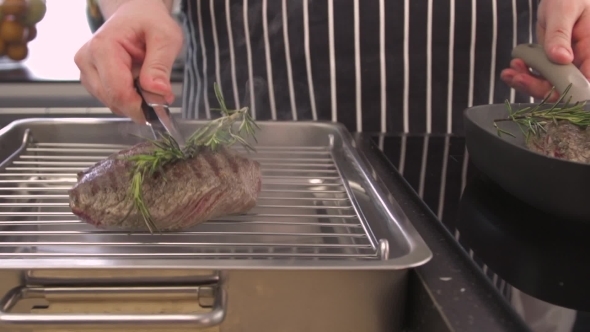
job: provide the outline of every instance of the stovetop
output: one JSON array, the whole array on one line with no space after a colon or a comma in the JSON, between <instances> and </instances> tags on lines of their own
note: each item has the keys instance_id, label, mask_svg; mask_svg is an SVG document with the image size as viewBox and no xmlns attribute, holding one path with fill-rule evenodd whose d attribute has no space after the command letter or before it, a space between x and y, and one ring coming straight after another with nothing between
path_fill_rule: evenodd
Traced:
<instances>
[{"instance_id":1,"label":"stovetop","mask_svg":"<svg viewBox=\"0 0 590 332\"><path fill-rule=\"evenodd\" d=\"M588 316L590 309L590 267L587 256L590 252L590 241L586 240L590 232L590 223L584 224L558 219L539 211L511 196L480 172L469 160L464 138L450 135L413 135L409 136L373 135L372 140L466 251L487 276L497 289L528 322L535 319L533 310L560 315L561 327L555 331L589 331Z\"/></svg>"}]
</instances>

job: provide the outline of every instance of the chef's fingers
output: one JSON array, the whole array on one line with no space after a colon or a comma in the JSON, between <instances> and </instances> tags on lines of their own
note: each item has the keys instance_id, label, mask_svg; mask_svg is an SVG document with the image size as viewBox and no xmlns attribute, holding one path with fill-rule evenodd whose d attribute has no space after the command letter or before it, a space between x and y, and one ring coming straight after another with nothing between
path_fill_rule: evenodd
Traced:
<instances>
[{"instance_id":1,"label":"chef's fingers","mask_svg":"<svg viewBox=\"0 0 590 332\"><path fill-rule=\"evenodd\" d=\"M183 45L183 36L182 31L179 26L173 19L169 18L159 26L145 30L146 54L140 72L140 85L147 91L161 95L165 98L168 103L173 103L174 96L170 81L170 77L173 65Z\"/></svg>"},{"instance_id":2,"label":"chef's fingers","mask_svg":"<svg viewBox=\"0 0 590 332\"><path fill-rule=\"evenodd\" d=\"M543 77L536 73L532 72L523 60L517 58L510 61L510 68L516 71L512 75L509 81L510 86L518 89L521 91L529 94L536 98L544 98L551 89L552 85ZM550 96L550 100L557 99L558 98L558 94ZM527 77L533 78L535 80L528 79ZM528 87L533 85L533 88Z\"/></svg>"},{"instance_id":3,"label":"chef's fingers","mask_svg":"<svg viewBox=\"0 0 590 332\"><path fill-rule=\"evenodd\" d=\"M544 15L545 19L543 39L541 41L549 58L553 61L558 63L565 64L571 63L574 58L572 47L572 32L574 25L582 13L583 9L582 5L580 1L562 0L546 1L545 11Z\"/></svg>"},{"instance_id":4,"label":"chef's fingers","mask_svg":"<svg viewBox=\"0 0 590 332\"><path fill-rule=\"evenodd\" d=\"M501 78L507 85L523 93L525 93L535 98L540 99L545 98L552 88L552 85L547 81L543 79L526 72L524 73L510 68L502 71ZM547 101L552 102L557 101L559 94L555 90Z\"/></svg>"},{"instance_id":5,"label":"chef's fingers","mask_svg":"<svg viewBox=\"0 0 590 332\"><path fill-rule=\"evenodd\" d=\"M510 63L510 67L520 73L530 73L529 67L526 64L522 59L514 58L516 59L512 59Z\"/></svg>"},{"instance_id":6,"label":"chef's fingers","mask_svg":"<svg viewBox=\"0 0 590 332\"><path fill-rule=\"evenodd\" d=\"M80 79L81 83L90 94L108 107L107 99L104 92L103 86L96 68L92 62L91 57L88 51L88 47L85 45L75 54L74 60L80 71ZM118 108L111 108L112 112L118 115L123 115Z\"/></svg>"},{"instance_id":7,"label":"chef's fingers","mask_svg":"<svg viewBox=\"0 0 590 332\"><path fill-rule=\"evenodd\" d=\"M552 91L553 85L546 80L539 78L527 73L528 74L518 74L513 77L512 84L515 88L521 92L526 93L532 96L537 99L542 99L546 97L551 91L551 96L548 98L548 102L555 102L559 98L559 94L556 90Z\"/></svg>"},{"instance_id":8,"label":"chef's fingers","mask_svg":"<svg viewBox=\"0 0 590 332\"><path fill-rule=\"evenodd\" d=\"M80 73L80 82L85 89L89 91L92 96L102 103L106 105L104 101L104 97L100 87L100 80L95 69L92 73L87 69L84 73ZM113 113L118 114L114 110Z\"/></svg>"},{"instance_id":9,"label":"chef's fingers","mask_svg":"<svg viewBox=\"0 0 590 332\"><path fill-rule=\"evenodd\" d=\"M140 109L141 102L141 98L134 88L132 72L132 61L131 56L120 44L108 41L95 47L92 51L93 62L95 65L103 88L103 92L106 103L111 109L116 109L129 118L138 123L145 123L145 119Z\"/></svg>"},{"instance_id":10,"label":"chef's fingers","mask_svg":"<svg viewBox=\"0 0 590 332\"><path fill-rule=\"evenodd\" d=\"M587 58L581 62L578 66L579 69L586 78L590 80L590 58Z\"/></svg>"},{"instance_id":11,"label":"chef's fingers","mask_svg":"<svg viewBox=\"0 0 590 332\"><path fill-rule=\"evenodd\" d=\"M513 83L512 82L515 76L521 74L529 74L535 76L530 70L528 66L525 64L523 60L517 58L510 61L510 69L506 69L501 73L501 77L503 81L512 87ZM537 77L542 78L543 77Z\"/></svg>"},{"instance_id":12,"label":"chef's fingers","mask_svg":"<svg viewBox=\"0 0 590 332\"><path fill-rule=\"evenodd\" d=\"M542 46L544 39L545 41L545 30L544 25L542 25L538 22L536 26L536 36L538 41Z\"/></svg>"},{"instance_id":13,"label":"chef's fingers","mask_svg":"<svg viewBox=\"0 0 590 332\"><path fill-rule=\"evenodd\" d=\"M83 86L89 91L93 91L93 95L102 103L110 109L112 113L121 116L126 116L120 109L114 106L109 106L107 102L104 91L103 87L100 81L100 77L97 70L93 66L93 68L80 76L80 80Z\"/></svg>"}]
</instances>

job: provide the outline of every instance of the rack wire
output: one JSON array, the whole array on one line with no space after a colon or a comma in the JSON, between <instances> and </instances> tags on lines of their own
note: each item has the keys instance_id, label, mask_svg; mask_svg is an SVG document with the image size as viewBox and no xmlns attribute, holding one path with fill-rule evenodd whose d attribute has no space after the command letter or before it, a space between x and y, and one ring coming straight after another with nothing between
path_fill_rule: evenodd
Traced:
<instances>
[{"instance_id":1,"label":"rack wire","mask_svg":"<svg viewBox=\"0 0 590 332\"><path fill-rule=\"evenodd\" d=\"M377 243L355 210L349 194L332 156L330 146L316 147L283 147L257 146L257 153L252 157L261 163L263 183L257 206L246 214L214 219L184 231L153 235L145 233L131 233L118 229L98 229L81 221L70 212L68 190L76 181L76 174L111 154L128 147L128 145L30 142L24 145L18 155L0 169L0 257L24 257L28 258L59 257L92 257L246 259L326 259L371 260L380 258Z\"/></svg>"}]
</instances>

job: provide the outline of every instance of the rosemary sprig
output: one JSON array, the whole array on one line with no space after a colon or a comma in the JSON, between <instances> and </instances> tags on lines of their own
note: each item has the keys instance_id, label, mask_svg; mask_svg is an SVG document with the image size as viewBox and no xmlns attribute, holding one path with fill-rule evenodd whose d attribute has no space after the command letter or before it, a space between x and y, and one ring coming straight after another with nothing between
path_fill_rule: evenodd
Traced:
<instances>
[{"instance_id":1,"label":"rosemary sprig","mask_svg":"<svg viewBox=\"0 0 590 332\"><path fill-rule=\"evenodd\" d=\"M133 162L133 167L131 171L131 179L130 194L135 208L142 216L150 232L158 231L144 200L142 190L142 185L145 178L153 176L158 172L163 171L163 167L174 162L184 159L188 156L185 153L179 146L177 142L169 135L162 134L160 140L150 140L155 148L151 153L133 155L126 158L128 160Z\"/></svg>"},{"instance_id":2,"label":"rosemary sprig","mask_svg":"<svg viewBox=\"0 0 590 332\"><path fill-rule=\"evenodd\" d=\"M249 144L243 136L251 136L256 142L255 129L260 129L250 115L248 107L244 107L238 110L229 110L226 105L222 94L217 83L214 83L214 89L220 108L215 110L220 111L221 116L195 131L188 139L186 144L182 149L171 135L163 134L159 140L150 140L155 148L150 153L138 154L125 158L134 164L130 172L131 182L129 193L134 207L144 220L148 229L152 234L159 231L151 216L148 206L146 206L142 191L142 186L145 179L154 176L158 173L163 174L164 168L176 162L194 157L204 148L215 150L222 146L229 147L237 142L243 145L247 151L255 151L254 147ZM237 121L241 122L236 132L233 126Z\"/></svg>"},{"instance_id":3,"label":"rosemary sprig","mask_svg":"<svg viewBox=\"0 0 590 332\"><path fill-rule=\"evenodd\" d=\"M546 125L552 123L557 125L558 121L566 121L580 127L585 127L590 125L590 113L584 109L586 102L577 102L571 105L571 95L563 106L560 105L566 97L572 85L573 84L569 84L565 91L555 103L549 107L547 107L549 97L551 96L555 88L553 88L547 96L537 105L533 107L526 107L518 110L514 110L509 101L504 102L509 113L508 118L494 119L494 127L496 128L498 136L505 134L514 137L516 136L503 129L499 128L498 122L510 121L518 124L519 128L527 141L533 136L537 136L547 131Z\"/></svg>"},{"instance_id":4,"label":"rosemary sprig","mask_svg":"<svg viewBox=\"0 0 590 332\"><path fill-rule=\"evenodd\" d=\"M217 84L214 84L214 90L217 98L220 105L220 109L213 109L221 112L222 116L212 121L192 134L187 141L187 146L192 149L205 146L214 149L221 145L228 146L232 145L237 142L243 145L247 151L256 151L241 135L249 135L257 142L255 135L255 129L259 128L249 113L247 106L238 110L230 110L226 107L223 96ZM234 132L232 125L241 118L241 122L237 132Z\"/></svg>"}]
</instances>

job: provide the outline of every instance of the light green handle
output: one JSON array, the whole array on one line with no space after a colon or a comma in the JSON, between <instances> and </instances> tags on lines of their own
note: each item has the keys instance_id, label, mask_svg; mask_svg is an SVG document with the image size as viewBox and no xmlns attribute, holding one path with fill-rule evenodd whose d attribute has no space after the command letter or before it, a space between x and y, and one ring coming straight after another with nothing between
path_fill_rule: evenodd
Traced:
<instances>
[{"instance_id":1,"label":"light green handle","mask_svg":"<svg viewBox=\"0 0 590 332\"><path fill-rule=\"evenodd\" d=\"M520 44L513 49L512 54L512 58L520 58L530 67L538 72L553 85L558 92L562 95L568 85L573 84L568 92L568 97L571 96L571 102L590 101L590 83L578 68L574 64L563 65L552 62L547 56L542 46L537 44Z\"/></svg>"}]
</instances>

